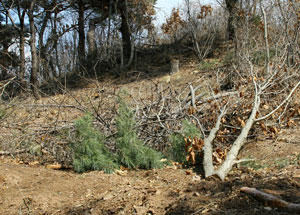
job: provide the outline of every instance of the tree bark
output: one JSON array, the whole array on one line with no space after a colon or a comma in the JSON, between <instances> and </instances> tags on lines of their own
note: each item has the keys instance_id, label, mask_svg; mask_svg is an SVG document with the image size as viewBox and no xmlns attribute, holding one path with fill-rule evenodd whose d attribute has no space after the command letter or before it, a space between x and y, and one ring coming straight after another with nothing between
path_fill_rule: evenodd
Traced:
<instances>
[{"instance_id":1,"label":"tree bark","mask_svg":"<svg viewBox=\"0 0 300 215\"><path fill-rule=\"evenodd\" d=\"M125 59L129 59L132 50L131 49L131 36L129 24L128 19L128 15L127 0L125 0L120 2L120 12L122 21L121 22L121 26L120 30L122 35L122 40L123 52Z\"/></svg>"},{"instance_id":2,"label":"tree bark","mask_svg":"<svg viewBox=\"0 0 300 215\"><path fill-rule=\"evenodd\" d=\"M27 83L25 79L25 34L24 36L25 32L24 18L26 13L24 9L22 13L21 14L21 9L18 0L18 13L20 25L19 34L19 39L20 47L19 51L20 55L20 62L19 73L18 77L21 84L22 90L25 90L27 87Z\"/></svg>"},{"instance_id":3,"label":"tree bark","mask_svg":"<svg viewBox=\"0 0 300 215\"><path fill-rule=\"evenodd\" d=\"M95 31L96 25L95 20L91 19L89 22L89 29L87 34L88 48L88 55L89 65L93 66L95 62L97 55L97 49L96 40Z\"/></svg>"},{"instance_id":4,"label":"tree bark","mask_svg":"<svg viewBox=\"0 0 300 215\"><path fill-rule=\"evenodd\" d=\"M226 39L229 40L233 40L235 36L236 24L235 25L236 20L236 16L238 7L238 0L225 0L226 6L226 10L228 11L229 15L227 23L227 32Z\"/></svg>"},{"instance_id":5,"label":"tree bark","mask_svg":"<svg viewBox=\"0 0 300 215\"><path fill-rule=\"evenodd\" d=\"M39 58L40 56L39 63L43 64L42 65L42 67L38 66L41 68L41 75L43 76L44 80L48 80L50 76L50 72L48 68L48 62L47 64L48 59L47 59L49 55L48 51L49 51L47 46L45 46L43 41L44 39L44 35L49 19L51 19L51 15L50 8L45 8L45 17L44 15L43 20L39 33L38 43L39 45Z\"/></svg>"},{"instance_id":6,"label":"tree bark","mask_svg":"<svg viewBox=\"0 0 300 215\"><path fill-rule=\"evenodd\" d=\"M40 95L38 89L38 81L37 77L38 73L38 59L36 47L36 34L34 20L34 9L36 2L36 0L32 0L30 4L30 7L28 11L28 14L30 26L31 36L30 40L31 56L32 60L31 64L32 64L30 81L31 85L31 88L34 96L37 100L40 99Z\"/></svg>"},{"instance_id":7,"label":"tree bark","mask_svg":"<svg viewBox=\"0 0 300 215\"><path fill-rule=\"evenodd\" d=\"M78 32L79 36L78 49L78 55L79 65L82 66L84 65L85 57L85 38L84 21L84 14L85 10L83 0L78 0L78 13L79 17L78 18Z\"/></svg>"}]
</instances>

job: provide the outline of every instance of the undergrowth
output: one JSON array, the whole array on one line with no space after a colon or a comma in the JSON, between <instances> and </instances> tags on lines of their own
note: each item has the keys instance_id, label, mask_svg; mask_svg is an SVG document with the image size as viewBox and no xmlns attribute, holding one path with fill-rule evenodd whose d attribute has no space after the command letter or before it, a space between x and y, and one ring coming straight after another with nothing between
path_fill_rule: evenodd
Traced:
<instances>
[{"instance_id":1,"label":"undergrowth","mask_svg":"<svg viewBox=\"0 0 300 215\"><path fill-rule=\"evenodd\" d=\"M145 169L160 168L164 165L161 161L162 157L161 153L158 152L153 149L143 145L142 141L137 137L135 126L136 126L134 114L132 110L128 107L124 101L124 98L120 97L125 94L123 93L118 99L119 107L118 111L118 115L116 119L117 133L116 141L116 145L118 149L118 155L117 157L120 164L129 168L140 168Z\"/></svg>"},{"instance_id":2,"label":"undergrowth","mask_svg":"<svg viewBox=\"0 0 300 215\"><path fill-rule=\"evenodd\" d=\"M80 173L92 170L102 170L107 173L110 173L120 166L123 166L130 169L138 169L136 168L146 169L161 168L164 164L161 162L162 154L149 147L143 145L142 141L137 136L135 125L134 113L126 104L120 96L118 100L119 104L118 115L116 119L117 134L115 139L116 145L116 153L112 153L109 149L105 147L105 136L102 134L93 127L91 115L86 115L75 122L75 141L70 145L73 150L73 167L75 171Z\"/></svg>"},{"instance_id":3,"label":"undergrowth","mask_svg":"<svg viewBox=\"0 0 300 215\"><path fill-rule=\"evenodd\" d=\"M202 138L201 132L199 130L196 126L196 125L186 120L183 121L182 129L181 133L171 134L169 140L171 144L170 150L169 148L168 153L171 160L181 163L186 163L186 157L185 144L186 144L184 140L185 137L189 137L193 139L194 137L201 138Z\"/></svg>"},{"instance_id":4,"label":"undergrowth","mask_svg":"<svg viewBox=\"0 0 300 215\"><path fill-rule=\"evenodd\" d=\"M102 170L107 173L111 173L118 166L114 161L113 155L109 151L104 145L105 139L103 135L98 131L95 130L92 125L92 119L90 115L86 115L75 122L75 137L76 141L71 145L74 152L73 165L74 170L80 173L91 170Z\"/></svg>"}]
</instances>

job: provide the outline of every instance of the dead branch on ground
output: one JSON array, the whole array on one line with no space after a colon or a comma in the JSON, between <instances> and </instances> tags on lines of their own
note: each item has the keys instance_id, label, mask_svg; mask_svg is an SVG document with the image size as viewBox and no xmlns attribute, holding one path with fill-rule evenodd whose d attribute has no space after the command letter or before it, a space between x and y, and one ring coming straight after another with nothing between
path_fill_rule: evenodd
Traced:
<instances>
[{"instance_id":1,"label":"dead branch on ground","mask_svg":"<svg viewBox=\"0 0 300 215\"><path fill-rule=\"evenodd\" d=\"M296 213L300 213L300 204L296 204L287 202L271 194L266 193L258 190L254 188L244 187L243 186L240 190L245 193L253 197L257 200L263 202L264 206L267 206L272 208L276 208L282 211Z\"/></svg>"}]
</instances>

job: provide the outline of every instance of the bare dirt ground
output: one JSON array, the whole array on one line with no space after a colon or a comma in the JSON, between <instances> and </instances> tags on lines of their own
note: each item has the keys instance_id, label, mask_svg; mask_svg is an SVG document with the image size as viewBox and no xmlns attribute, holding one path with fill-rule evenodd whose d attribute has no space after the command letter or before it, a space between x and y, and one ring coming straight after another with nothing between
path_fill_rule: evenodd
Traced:
<instances>
[{"instance_id":1,"label":"bare dirt ground","mask_svg":"<svg viewBox=\"0 0 300 215\"><path fill-rule=\"evenodd\" d=\"M239 158L251 158L255 161L235 166L224 182L215 178L203 179L203 176L193 169L184 169L179 166L171 166L158 170L143 171L139 170L131 171L124 170L111 174L95 171L82 174L77 174L70 170L55 170L49 168L42 162L34 158L25 162L20 157L16 158L5 156L0 157L0 214L7 215L24 214L70 214L75 215L104 214L143 214L147 215L156 214L180 215L185 214L191 215L202 214L250 215L257 214L287 214L287 212L273 209L240 192L240 188L244 186L253 187L280 197L288 202L300 203L300 127L296 125L292 128L284 129L273 139L263 139L251 140L242 150ZM72 121L83 115L82 111L78 110L74 101L87 98L96 91L92 88L76 90L68 94L42 98L38 103L29 99L17 104L14 110L7 110L11 113L5 122L4 120L0 130L1 150L10 150L10 142L16 142L20 136L22 131L30 133L38 131L43 135L43 129L48 129L44 122L55 122L57 127L65 127L67 121ZM187 70L171 76L165 75L155 79L116 85L115 88L125 88L131 93L138 92L144 95L146 91L151 92L151 86L152 82L168 83L176 87L181 88L200 78L199 71L190 66ZM57 106L70 105L58 111L53 110L45 104L53 104L55 100ZM100 86L105 91L113 91L112 83ZM57 139L51 140L58 145L63 144ZM31 142L39 143L40 139L35 139ZM41 136L43 141L49 137ZM36 107L35 111L31 110Z\"/></svg>"},{"instance_id":2,"label":"bare dirt ground","mask_svg":"<svg viewBox=\"0 0 300 215\"><path fill-rule=\"evenodd\" d=\"M247 167L235 168L224 182L213 178L205 180L191 170L170 167L160 170L138 171L121 171L114 174L107 174L97 171L81 174L77 174L72 172L49 169L43 166L22 165L6 158L0 160L0 214L79 214L179 214L288 214L284 212L280 212L263 205L250 197L240 192L240 188L244 186L254 187L279 196L287 201L300 203L300 172L299 165L288 165L283 168L262 168L257 170ZM255 150L260 151L263 147L258 146Z\"/></svg>"}]
</instances>

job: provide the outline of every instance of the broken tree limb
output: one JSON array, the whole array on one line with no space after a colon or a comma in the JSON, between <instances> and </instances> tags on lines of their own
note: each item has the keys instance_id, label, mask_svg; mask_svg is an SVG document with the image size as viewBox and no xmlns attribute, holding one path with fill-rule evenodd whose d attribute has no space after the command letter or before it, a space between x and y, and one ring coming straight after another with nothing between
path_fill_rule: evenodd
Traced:
<instances>
[{"instance_id":1,"label":"broken tree limb","mask_svg":"<svg viewBox=\"0 0 300 215\"><path fill-rule=\"evenodd\" d=\"M6 86L10 84L15 78L16 80L16 76L13 77L13 78L3 81L6 83L2 84L1 82L3 82L2 80L0 83L0 91L1 89L0 98L2 96L5 90Z\"/></svg>"},{"instance_id":2,"label":"broken tree limb","mask_svg":"<svg viewBox=\"0 0 300 215\"><path fill-rule=\"evenodd\" d=\"M229 152L228 153L224 162L220 167L220 168L216 170L216 174L220 177L221 180L224 180L226 176L232 168L232 166L236 163L236 159L240 150L245 143L249 132L252 127L253 123L254 125L256 115L259 109L260 103L260 93L257 88L255 81L254 80L254 84L256 89L253 107L250 115L247 121L240 134L234 142Z\"/></svg>"},{"instance_id":3,"label":"broken tree limb","mask_svg":"<svg viewBox=\"0 0 300 215\"><path fill-rule=\"evenodd\" d=\"M238 91L232 91L234 92L229 92L221 93L217 95L212 96L204 99L198 102L197 101L197 105L199 105L207 102L211 100L217 99L227 96L235 95L239 93Z\"/></svg>"},{"instance_id":4,"label":"broken tree limb","mask_svg":"<svg viewBox=\"0 0 300 215\"><path fill-rule=\"evenodd\" d=\"M297 213L300 213L300 204L296 204L287 202L275 196L258 190L254 188L244 187L243 186L240 190L245 193L254 197L255 199L264 203L264 205L272 208L276 208L282 211Z\"/></svg>"},{"instance_id":5,"label":"broken tree limb","mask_svg":"<svg viewBox=\"0 0 300 215\"><path fill-rule=\"evenodd\" d=\"M191 94L191 103L192 107L196 109L195 100L195 92L192 85L190 84L189 86Z\"/></svg>"},{"instance_id":6,"label":"broken tree limb","mask_svg":"<svg viewBox=\"0 0 300 215\"><path fill-rule=\"evenodd\" d=\"M211 96L199 101L196 100L198 100L206 94L207 93L202 93L196 96L195 97L195 101L196 105L200 105L212 100L218 99L224 97L229 96L236 95L240 92L236 91L232 91L234 92L229 92L221 93L217 95ZM187 108L191 105L191 101L188 101L186 105L185 104L184 108Z\"/></svg>"},{"instance_id":7,"label":"broken tree limb","mask_svg":"<svg viewBox=\"0 0 300 215\"><path fill-rule=\"evenodd\" d=\"M204 139L204 145L203 149L204 151L204 155L203 164L205 173L205 177L208 177L215 174L214 165L213 167L212 147L212 143L216 136L217 132L218 132L220 127L221 121L226 112L226 108L225 106L218 117L217 121L214 128L211 130L208 137Z\"/></svg>"}]
</instances>

